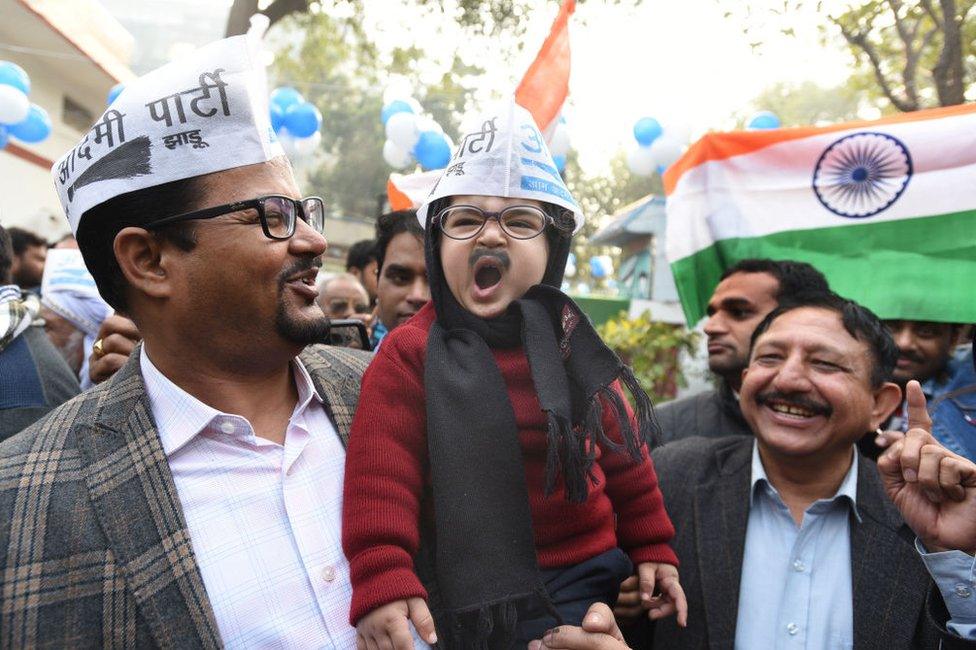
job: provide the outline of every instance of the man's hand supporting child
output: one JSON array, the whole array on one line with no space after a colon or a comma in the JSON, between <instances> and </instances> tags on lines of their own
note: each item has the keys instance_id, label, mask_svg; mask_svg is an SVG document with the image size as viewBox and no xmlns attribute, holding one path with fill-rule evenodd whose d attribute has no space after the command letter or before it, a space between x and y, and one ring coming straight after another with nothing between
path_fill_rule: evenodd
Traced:
<instances>
[{"instance_id":1,"label":"man's hand supporting child","mask_svg":"<svg viewBox=\"0 0 976 650\"><path fill-rule=\"evenodd\" d=\"M419 636L432 645L438 642L433 619L425 601L421 598L411 598L406 600L398 600L379 607L360 619L357 625L357 650L414 650L413 642L409 627L412 622Z\"/></svg>"}]
</instances>

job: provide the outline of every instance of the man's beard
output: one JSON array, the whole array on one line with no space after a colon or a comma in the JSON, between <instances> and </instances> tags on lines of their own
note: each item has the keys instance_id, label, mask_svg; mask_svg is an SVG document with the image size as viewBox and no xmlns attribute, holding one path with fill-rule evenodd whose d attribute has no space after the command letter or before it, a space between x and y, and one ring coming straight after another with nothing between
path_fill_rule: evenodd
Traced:
<instances>
[{"instance_id":1,"label":"man's beard","mask_svg":"<svg viewBox=\"0 0 976 650\"><path fill-rule=\"evenodd\" d=\"M304 346L327 341L330 327L330 319L323 314L321 318L297 318L288 313L285 305L284 294L287 279L304 271L322 266L320 258L305 258L288 268L280 275L278 284L279 300L275 318L275 329L282 337L291 342Z\"/></svg>"},{"instance_id":2,"label":"man's beard","mask_svg":"<svg viewBox=\"0 0 976 650\"><path fill-rule=\"evenodd\" d=\"M748 365L748 358L740 358L738 355L734 358L728 358L716 360L716 363L709 362L709 368L712 373L721 377L727 382L734 385L741 381L742 372Z\"/></svg>"}]
</instances>

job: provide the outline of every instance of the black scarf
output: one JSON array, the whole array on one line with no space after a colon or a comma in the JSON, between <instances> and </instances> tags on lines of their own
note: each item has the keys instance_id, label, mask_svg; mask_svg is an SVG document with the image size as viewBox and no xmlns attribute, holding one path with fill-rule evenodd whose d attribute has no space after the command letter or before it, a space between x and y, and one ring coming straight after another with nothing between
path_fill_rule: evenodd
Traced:
<instances>
[{"instance_id":1,"label":"black scarf","mask_svg":"<svg viewBox=\"0 0 976 650\"><path fill-rule=\"evenodd\" d=\"M607 439L602 428L601 395L614 411L627 452L639 462L642 445L657 428L652 406L630 369L603 343L579 307L559 290L570 246L570 237L548 226L549 258L544 280L511 305L503 316L490 320L480 319L461 307L447 287L439 257L439 233L430 221L444 203L438 200L429 210L425 251L433 303L437 317L429 333L425 373L427 430L436 526L420 556L433 559L427 573L437 579L435 613L446 647L471 648L508 647L517 622L517 604L526 598L541 597L559 621L542 584L536 557L524 467L513 407L490 349L522 346L527 354L534 386L548 422L547 495L561 474L569 501L580 503L586 501L597 443L620 452L621 446ZM634 394L638 427L633 429L621 397L610 387L617 378Z\"/></svg>"}]
</instances>

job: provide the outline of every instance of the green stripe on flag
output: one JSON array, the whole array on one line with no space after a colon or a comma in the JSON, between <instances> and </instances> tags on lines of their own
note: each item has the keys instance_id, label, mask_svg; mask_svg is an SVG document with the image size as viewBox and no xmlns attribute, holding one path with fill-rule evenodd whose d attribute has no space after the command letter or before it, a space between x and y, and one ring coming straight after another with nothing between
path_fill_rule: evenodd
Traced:
<instances>
[{"instance_id":1,"label":"green stripe on flag","mask_svg":"<svg viewBox=\"0 0 976 650\"><path fill-rule=\"evenodd\" d=\"M727 239L673 263L672 269L688 324L697 323L705 314L707 304L723 270L746 258L790 259L808 262L824 273L835 292L871 308L879 317L970 323L976 322L976 210L943 215L818 229L786 231L761 237Z\"/></svg>"}]
</instances>

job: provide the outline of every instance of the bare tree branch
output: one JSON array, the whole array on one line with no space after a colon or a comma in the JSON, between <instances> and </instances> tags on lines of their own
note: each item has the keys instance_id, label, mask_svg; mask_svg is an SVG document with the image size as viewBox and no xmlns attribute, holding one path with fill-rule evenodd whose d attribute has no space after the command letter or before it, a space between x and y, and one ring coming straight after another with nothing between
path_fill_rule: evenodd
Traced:
<instances>
[{"instance_id":1,"label":"bare tree branch","mask_svg":"<svg viewBox=\"0 0 976 650\"><path fill-rule=\"evenodd\" d=\"M920 4L925 11L939 27L941 30L943 20L938 15L931 3L931 0L920 0Z\"/></svg>"},{"instance_id":2,"label":"bare tree branch","mask_svg":"<svg viewBox=\"0 0 976 650\"><path fill-rule=\"evenodd\" d=\"M835 20L835 24L839 26L842 34L849 44L865 53L873 69L874 75L883 93L898 110L905 112L915 111L919 108L917 98L907 97L899 97L884 74L882 61L873 44L869 41L865 32L856 33L846 27L842 22Z\"/></svg>"},{"instance_id":3,"label":"bare tree branch","mask_svg":"<svg viewBox=\"0 0 976 650\"><path fill-rule=\"evenodd\" d=\"M234 0L228 16L225 36L244 34L249 27L249 18L258 12L258 0ZM308 0L274 0L262 13L268 17L271 25L292 13L308 10Z\"/></svg>"},{"instance_id":4,"label":"bare tree branch","mask_svg":"<svg viewBox=\"0 0 976 650\"><path fill-rule=\"evenodd\" d=\"M964 73L962 50L961 18L958 14L955 0L940 0L940 7L944 18L943 25L943 47L938 61L932 71L940 104L944 106L960 104L965 102Z\"/></svg>"}]
</instances>

